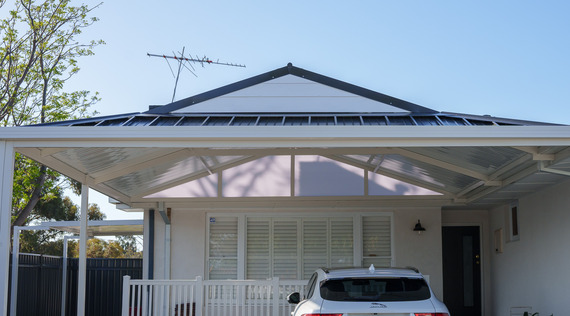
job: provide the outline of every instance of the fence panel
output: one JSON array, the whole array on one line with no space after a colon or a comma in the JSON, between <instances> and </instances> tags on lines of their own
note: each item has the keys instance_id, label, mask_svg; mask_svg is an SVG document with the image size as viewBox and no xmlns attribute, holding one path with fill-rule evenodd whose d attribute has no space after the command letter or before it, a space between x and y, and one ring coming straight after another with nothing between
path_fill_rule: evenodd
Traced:
<instances>
[{"instance_id":1,"label":"fence panel","mask_svg":"<svg viewBox=\"0 0 570 316\"><path fill-rule=\"evenodd\" d=\"M122 280L123 275L129 275L134 279L138 279L142 278L142 259L101 259L89 258L87 261L87 269L86 309L85 316L111 315L121 316ZM75 316L77 308L77 295L78 259L68 259L68 292L66 316Z\"/></svg>"},{"instance_id":2,"label":"fence panel","mask_svg":"<svg viewBox=\"0 0 570 316\"><path fill-rule=\"evenodd\" d=\"M49 256L34 254L20 254L19 261L18 288L17 315L33 315L60 316L61 311L60 307L61 297L61 282L62 260L60 257Z\"/></svg>"},{"instance_id":3,"label":"fence panel","mask_svg":"<svg viewBox=\"0 0 570 316\"><path fill-rule=\"evenodd\" d=\"M20 254L19 261L17 311L18 316L38 315L61 316L62 274L62 258L58 257L34 254ZM122 275L128 275L137 279L142 278L142 259L87 259L86 316L103 315L121 315ZM68 259L68 270L66 297L66 316L75 316L77 312L77 283L78 259Z\"/></svg>"}]
</instances>

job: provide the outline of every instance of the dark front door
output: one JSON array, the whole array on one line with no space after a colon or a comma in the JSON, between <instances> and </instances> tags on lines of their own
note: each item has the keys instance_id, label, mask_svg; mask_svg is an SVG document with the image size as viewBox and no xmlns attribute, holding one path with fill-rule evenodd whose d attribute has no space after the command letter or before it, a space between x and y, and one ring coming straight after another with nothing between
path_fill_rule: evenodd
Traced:
<instances>
[{"instance_id":1,"label":"dark front door","mask_svg":"<svg viewBox=\"0 0 570 316\"><path fill-rule=\"evenodd\" d=\"M442 235L443 245L443 280L444 302L452 315L473 316L481 316L481 279L480 236L479 227L475 226L467 226L449 227L443 227Z\"/></svg>"}]
</instances>

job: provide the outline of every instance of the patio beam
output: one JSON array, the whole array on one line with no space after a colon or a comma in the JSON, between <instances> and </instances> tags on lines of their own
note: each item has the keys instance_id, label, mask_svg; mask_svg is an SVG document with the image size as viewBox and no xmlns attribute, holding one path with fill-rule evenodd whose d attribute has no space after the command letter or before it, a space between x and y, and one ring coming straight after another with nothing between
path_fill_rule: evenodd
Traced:
<instances>
[{"instance_id":1,"label":"patio beam","mask_svg":"<svg viewBox=\"0 0 570 316\"><path fill-rule=\"evenodd\" d=\"M103 129L99 127L32 127L26 128L10 127L4 128L1 138L19 141L16 147L148 147L150 141L154 147L247 148L306 147L402 147L467 146L568 146L570 142L570 126L471 126L467 128L463 126L388 126L260 126L253 127L241 126L210 126L206 128L197 126L173 127L107 127ZM53 142L53 145L45 146L47 142Z\"/></svg>"},{"instance_id":2,"label":"patio beam","mask_svg":"<svg viewBox=\"0 0 570 316\"><path fill-rule=\"evenodd\" d=\"M547 154L541 153L541 147L533 146L514 146L515 149L531 154L533 160L542 161L548 161L556 159L554 154Z\"/></svg>"},{"instance_id":3,"label":"patio beam","mask_svg":"<svg viewBox=\"0 0 570 316\"><path fill-rule=\"evenodd\" d=\"M421 206L440 207L444 205L455 204L452 197L448 195L400 196L372 196L344 196L292 197L288 196L278 197L234 197L212 198L165 198L161 199L167 207L190 209L233 210L269 209L273 211L285 211L298 210L300 205L307 208L323 208L329 210L353 210L355 207L377 209L380 207L398 207ZM135 206L148 204L148 202L142 201L133 202Z\"/></svg>"},{"instance_id":4,"label":"patio beam","mask_svg":"<svg viewBox=\"0 0 570 316\"><path fill-rule=\"evenodd\" d=\"M467 203L471 203L480 199L496 191L524 178L533 174L539 171L538 163L536 163L526 168L517 173L502 180L502 185L499 186L489 187L486 189L467 198Z\"/></svg>"}]
</instances>

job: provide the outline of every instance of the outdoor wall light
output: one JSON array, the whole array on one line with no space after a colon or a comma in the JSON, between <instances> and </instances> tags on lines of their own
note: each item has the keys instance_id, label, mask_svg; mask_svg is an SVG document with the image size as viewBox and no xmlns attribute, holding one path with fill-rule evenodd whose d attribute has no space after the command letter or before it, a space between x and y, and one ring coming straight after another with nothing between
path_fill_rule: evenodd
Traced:
<instances>
[{"instance_id":1,"label":"outdoor wall light","mask_svg":"<svg viewBox=\"0 0 570 316\"><path fill-rule=\"evenodd\" d=\"M422 226L419 219L418 220L418 221L413 230L413 231L418 232L418 235L421 235L422 232L427 230L423 227Z\"/></svg>"}]
</instances>

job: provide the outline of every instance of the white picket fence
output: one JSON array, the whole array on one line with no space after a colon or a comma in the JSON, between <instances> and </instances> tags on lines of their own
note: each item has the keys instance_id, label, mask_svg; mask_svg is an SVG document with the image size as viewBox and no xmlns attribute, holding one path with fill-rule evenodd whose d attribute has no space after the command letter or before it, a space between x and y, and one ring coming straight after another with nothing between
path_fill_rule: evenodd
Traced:
<instances>
[{"instance_id":1,"label":"white picket fence","mask_svg":"<svg viewBox=\"0 0 570 316\"><path fill-rule=\"evenodd\" d=\"M294 306L286 302L286 296L293 292L298 292L304 295L306 281L272 279L263 281L249 280L230 280L224 281L202 280L199 276L194 280L131 280L129 276L124 276L123 284L122 316L261 316L289 316Z\"/></svg>"}]
</instances>

